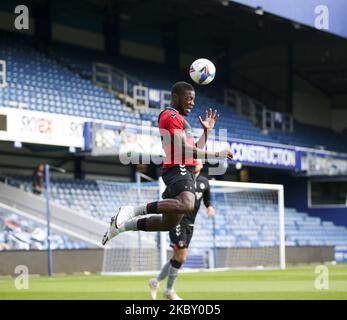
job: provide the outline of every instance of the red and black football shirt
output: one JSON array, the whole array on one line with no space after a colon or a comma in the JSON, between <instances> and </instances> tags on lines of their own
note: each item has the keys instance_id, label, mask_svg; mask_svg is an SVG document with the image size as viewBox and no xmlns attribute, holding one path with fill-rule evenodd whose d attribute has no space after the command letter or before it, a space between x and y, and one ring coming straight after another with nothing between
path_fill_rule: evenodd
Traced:
<instances>
[{"instance_id":1,"label":"red and black football shirt","mask_svg":"<svg viewBox=\"0 0 347 320\"><path fill-rule=\"evenodd\" d=\"M169 107L162 111L158 118L159 128L162 139L163 147L166 155L164 160L163 167L166 168L172 167L175 165L196 166L196 160L192 158L192 154L185 155L185 153L179 150L175 150L173 135L182 135L185 139L187 144L192 146L196 145L192 134L191 126L179 111L171 107Z\"/></svg>"}]
</instances>

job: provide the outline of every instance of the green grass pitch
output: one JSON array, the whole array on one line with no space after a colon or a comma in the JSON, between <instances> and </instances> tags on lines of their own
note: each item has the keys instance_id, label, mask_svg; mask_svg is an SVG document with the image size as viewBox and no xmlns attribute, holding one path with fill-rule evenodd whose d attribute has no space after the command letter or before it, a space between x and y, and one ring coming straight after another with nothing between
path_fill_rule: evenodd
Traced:
<instances>
[{"instance_id":1,"label":"green grass pitch","mask_svg":"<svg viewBox=\"0 0 347 320\"><path fill-rule=\"evenodd\" d=\"M204 300L273 299L307 299L311 300L320 299L347 299L347 265L329 265L329 288L318 290L314 287L318 276L315 272L315 266L296 267L288 268L284 271L278 270L271 270L211 272L180 273L175 288L183 299L192 300ZM93 275L70 275L66 276L58 275L52 278L44 277L29 277L29 289L19 291L15 287L15 278L5 277L0 277L0 300L11 299L92 299L149 300L148 281L153 276L105 276ZM161 291L165 287L166 279L161 285ZM162 295L159 291L158 299L162 299Z\"/></svg>"}]
</instances>

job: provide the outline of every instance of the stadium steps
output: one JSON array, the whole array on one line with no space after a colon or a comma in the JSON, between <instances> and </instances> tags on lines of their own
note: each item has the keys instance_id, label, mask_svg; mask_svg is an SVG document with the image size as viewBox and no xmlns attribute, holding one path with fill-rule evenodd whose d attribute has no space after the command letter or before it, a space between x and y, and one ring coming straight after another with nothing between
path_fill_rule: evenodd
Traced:
<instances>
[{"instance_id":1,"label":"stadium steps","mask_svg":"<svg viewBox=\"0 0 347 320\"><path fill-rule=\"evenodd\" d=\"M23 211L8 206L0 202L0 250L46 250L48 245L47 240L46 220L44 220L37 218L33 219L33 217ZM52 224L52 230L50 238L52 250L59 249L85 249L95 247L94 245L87 244L78 237L73 234L66 235L60 227Z\"/></svg>"},{"instance_id":2,"label":"stadium steps","mask_svg":"<svg viewBox=\"0 0 347 320\"><path fill-rule=\"evenodd\" d=\"M81 240L93 245L100 246L100 239L107 226L106 223L101 223L97 220L90 217L83 216L68 208L62 206L52 202L50 203L51 213L51 220L52 226L54 225L69 234L72 234ZM33 194L28 193L22 190L0 183L0 201L4 204L17 209L21 212L25 213L34 219L46 220L46 203L44 199Z\"/></svg>"},{"instance_id":3,"label":"stadium steps","mask_svg":"<svg viewBox=\"0 0 347 320\"><path fill-rule=\"evenodd\" d=\"M51 211L51 219L52 229L58 231L71 235L78 239L95 246L101 247L101 239L108 225L108 224L92 217L80 213L51 201L50 205ZM0 184L0 202L10 207L17 209L19 215L21 211L24 218L25 214L27 218L31 218L35 220L46 221L46 202L44 198L14 187L1 183ZM136 235L129 233L124 233L111 242L112 247L127 247L127 245L137 239ZM152 248L155 244L145 239L142 244L142 248Z\"/></svg>"}]
</instances>

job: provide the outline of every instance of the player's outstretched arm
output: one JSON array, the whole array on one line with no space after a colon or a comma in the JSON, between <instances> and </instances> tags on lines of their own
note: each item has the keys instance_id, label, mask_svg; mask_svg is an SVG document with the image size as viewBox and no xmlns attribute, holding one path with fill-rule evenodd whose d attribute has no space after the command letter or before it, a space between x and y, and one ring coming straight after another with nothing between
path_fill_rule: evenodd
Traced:
<instances>
[{"instance_id":1,"label":"player's outstretched arm","mask_svg":"<svg viewBox=\"0 0 347 320\"><path fill-rule=\"evenodd\" d=\"M205 111L205 117L204 121L199 115L199 120L201 125L204 130L203 134L202 135L196 144L197 148L203 148L206 144L209 134L210 134L219 118L219 114L218 114L217 110L214 110L214 113L211 107L210 109Z\"/></svg>"},{"instance_id":2,"label":"player's outstretched arm","mask_svg":"<svg viewBox=\"0 0 347 320\"><path fill-rule=\"evenodd\" d=\"M174 139L175 146L175 150L182 150L182 156L183 158L187 158L191 157L195 159L213 159L224 160L226 159L231 160L233 159L233 155L231 151L229 150L224 150L215 152L211 151L206 151L195 146L190 146L192 145L187 144L185 136L181 135L175 134Z\"/></svg>"},{"instance_id":3,"label":"player's outstretched arm","mask_svg":"<svg viewBox=\"0 0 347 320\"><path fill-rule=\"evenodd\" d=\"M207 212L208 218L213 218L215 215L215 210L212 203L211 190L210 183L208 182L206 187L203 193L203 201L206 208L207 208Z\"/></svg>"}]
</instances>

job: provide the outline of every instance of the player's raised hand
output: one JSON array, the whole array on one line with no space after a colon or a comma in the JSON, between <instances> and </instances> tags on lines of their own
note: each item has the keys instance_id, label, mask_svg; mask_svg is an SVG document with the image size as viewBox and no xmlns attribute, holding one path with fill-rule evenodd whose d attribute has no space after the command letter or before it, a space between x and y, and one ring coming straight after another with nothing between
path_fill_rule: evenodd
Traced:
<instances>
[{"instance_id":1,"label":"player's raised hand","mask_svg":"<svg viewBox=\"0 0 347 320\"><path fill-rule=\"evenodd\" d=\"M217 152L216 153L216 158L219 159L226 159L231 160L233 159L233 155L231 151L229 150L225 150Z\"/></svg>"},{"instance_id":2,"label":"player's raised hand","mask_svg":"<svg viewBox=\"0 0 347 320\"><path fill-rule=\"evenodd\" d=\"M215 109L213 112L212 108L209 108L209 110L206 110L205 113L205 120L202 119L200 115L199 118L199 120L204 130L212 130L214 127L217 121L218 121L219 115Z\"/></svg>"},{"instance_id":3,"label":"player's raised hand","mask_svg":"<svg viewBox=\"0 0 347 320\"><path fill-rule=\"evenodd\" d=\"M215 215L215 209L211 206L210 205L207 209L208 218L213 218Z\"/></svg>"}]
</instances>

